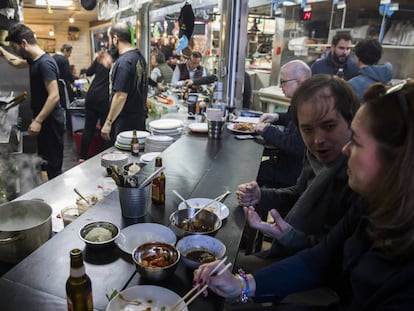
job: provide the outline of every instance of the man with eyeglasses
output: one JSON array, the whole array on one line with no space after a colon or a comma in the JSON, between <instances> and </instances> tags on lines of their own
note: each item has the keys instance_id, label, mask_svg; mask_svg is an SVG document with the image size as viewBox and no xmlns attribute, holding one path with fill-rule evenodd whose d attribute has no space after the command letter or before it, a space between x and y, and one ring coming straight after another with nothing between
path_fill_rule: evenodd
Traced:
<instances>
[{"instance_id":1,"label":"man with eyeglasses","mask_svg":"<svg viewBox=\"0 0 414 311\"><path fill-rule=\"evenodd\" d=\"M17 68L26 68L30 65L30 87L31 107L33 114L33 119L28 128L29 134L37 136L38 154L46 162L41 170L46 170L48 179L52 179L62 172L63 152L64 116L60 101L58 85L59 73L57 65L54 59L37 45L33 31L28 27L22 24L16 24L10 27L6 41L9 41L14 53L13 54L0 47L0 55L11 65Z\"/></svg>"},{"instance_id":2,"label":"man with eyeglasses","mask_svg":"<svg viewBox=\"0 0 414 311\"><path fill-rule=\"evenodd\" d=\"M207 76L206 69L201 65L202 57L201 53L197 51L194 51L187 62L178 64L175 68L173 74L171 81L171 86L189 86L188 84L192 85L194 80L202 78Z\"/></svg>"},{"instance_id":3,"label":"man with eyeglasses","mask_svg":"<svg viewBox=\"0 0 414 311\"><path fill-rule=\"evenodd\" d=\"M350 57L351 53L352 38L349 34L345 33L339 33L333 37L331 46L331 50L325 58L316 61L311 65L312 74L324 74L337 75L346 80L350 79L358 74L359 69L357 65L354 60Z\"/></svg>"},{"instance_id":4,"label":"man with eyeglasses","mask_svg":"<svg viewBox=\"0 0 414 311\"><path fill-rule=\"evenodd\" d=\"M266 143L276 147L278 151L277 160L271 160L263 161L260 167L257 180L260 187L264 186L278 188L291 186L295 184L297 178L301 172L304 153L304 143L296 126L293 122L289 107L288 113L266 113L262 115L256 127L256 131L262 135ZM296 90L302 83L312 75L309 66L304 62L300 60L294 60L287 63L281 67L280 76L280 85L284 94L287 98L291 98ZM277 125L285 127L282 131Z\"/></svg>"}]
</instances>

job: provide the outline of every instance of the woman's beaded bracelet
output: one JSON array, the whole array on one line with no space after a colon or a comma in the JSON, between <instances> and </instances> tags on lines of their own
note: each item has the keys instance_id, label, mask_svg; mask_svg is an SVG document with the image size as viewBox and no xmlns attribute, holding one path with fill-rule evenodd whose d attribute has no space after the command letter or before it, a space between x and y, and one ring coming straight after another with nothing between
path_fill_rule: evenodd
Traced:
<instances>
[{"instance_id":1,"label":"woman's beaded bracelet","mask_svg":"<svg viewBox=\"0 0 414 311\"><path fill-rule=\"evenodd\" d=\"M241 294L240 298L242 303L246 303L248 300L248 295L250 290L248 277L247 276L243 269L239 269L238 271L240 283L241 285Z\"/></svg>"}]
</instances>

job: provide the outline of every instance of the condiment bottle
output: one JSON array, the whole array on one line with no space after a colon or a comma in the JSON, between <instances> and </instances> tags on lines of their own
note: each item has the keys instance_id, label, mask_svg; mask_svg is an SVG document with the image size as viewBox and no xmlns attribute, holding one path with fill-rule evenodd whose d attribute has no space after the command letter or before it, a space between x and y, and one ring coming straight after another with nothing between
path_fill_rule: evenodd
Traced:
<instances>
[{"instance_id":1,"label":"condiment bottle","mask_svg":"<svg viewBox=\"0 0 414 311\"><path fill-rule=\"evenodd\" d=\"M165 184L166 180L165 173L161 172L158 177L153 180L152 185L152 192L151 196L152 198L152 202L156 204L164 204L165 202ZM155 166L156 169L160 167L162 167L162 158L160 157L156 157Z\"/></svg>"},{"instance_id":2,"label":"condiment bottle","mask_svg":"<svg viewBox=\"0 0 414 311\"><path fill-rule=\"evenodd\" d=\"M139 156L139 144L137 136L136 130L133 130L133 133L131 141L131 154L134 156Z\"/></svg>"},{"instance_id":3,"label":"condiment bottle","mask_svg":"<svg viewBox=\"0 0 414 311\"><path fill-rule=\"evenodd\" d=\"M70 253L70 275L66 283L67 305L69 311L93 311L93 307L92 288L91 281L85 271L82 253L79 249L72 249Z\"/></svg>"}]
</instances>

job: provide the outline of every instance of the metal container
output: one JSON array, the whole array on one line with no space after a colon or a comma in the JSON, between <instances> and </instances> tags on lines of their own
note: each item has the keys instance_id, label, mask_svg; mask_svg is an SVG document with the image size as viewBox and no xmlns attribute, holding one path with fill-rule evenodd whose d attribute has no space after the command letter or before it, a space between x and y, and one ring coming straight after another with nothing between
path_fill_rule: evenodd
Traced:
<instances>
[{"instance_id":1,"label":"metal container","mask_svg":"<svg viewBox=\"0 0 414 311\"><path fill-rule=\"evenodd\" d=\"M145 243L135 248L132 253L132 258L135 264L137 270L141 276L150 280L156 281L160 281L165 279L172 275L176 269L178 263L180 259L180 254L178 250L172 245L166 243L160 242L151 242L149 243ZM161 262L165 262L167 264L158 266L152 266L148 262L148 258Z\"/></svg>"},{"instance_id":2,"label":"metal container","mask_svg":"<svg viewBox=\"0 0 414 311\"><path fill-rule=\"evenodd\" d=\"M192 208L188 208L175 211L170 216L171 228L176 235L180 237L193 234L198 234L215 235L222 225L222 221L215 213L208 211L204 209L194 217L192 219L192 215L200 209ZM187 226L183 224L187 223L190 222L188 221L197 223L197 226Z\"/></svg>"},{"instance_id":3,"label":"metal container","mask_svg":"<svg viewBox=\"0 0 414 311\"><path fill-rule=\"evenodd\" d=\"M51 237L52 231L52 220L51 222L52 209L49 205L41 201L31 200L23 200L19 201L13 201L0 205L0 261L11 263L17 263L28 255L44 243Z\"/></svg>"},{"instance_id":4,"label":"metal container","mask_svg":"<svg viewBox=\"0 0 414 311\"><path fill-rule=\"evenodd\" d=\"M146 215L148 211L148 199L150 195L149 192L150 186L147 186L143 188L134 188L118 187L120 203L121 206L122 216L126 218L138 218L142 217Z\"/></svg>"}]
</instances>

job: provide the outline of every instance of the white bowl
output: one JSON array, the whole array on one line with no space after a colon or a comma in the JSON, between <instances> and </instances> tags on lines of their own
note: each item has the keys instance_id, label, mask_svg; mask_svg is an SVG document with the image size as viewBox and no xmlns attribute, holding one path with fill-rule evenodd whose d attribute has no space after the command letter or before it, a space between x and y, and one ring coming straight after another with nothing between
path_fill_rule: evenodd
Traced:
<instances>
[{"instance_id":1,"label":"white bowl","mask_svg":"<svg viewBox=\"0 0 414 311\"><path fill-rule=\"evenodd\" d=\"M128 155L123 152L115 151L117 152L110 152L102 154L101 159L101 166L105 167L106 168L110 167L111 164L121 167L127 164L128 162Z\"/></svg>"},{"instance_id":2,"label":"white bowl","mask_svg":"<svg viewBox=\"0 0 414 311\"><path fill-rule=\"evenodd\" d=\"M198 254L194 257L198 258L201 253L207 252L215 257L214 259L221 259L225 255L226 251L226 247L221 241L216 238L206 235L190 235L183 238L177 242L176 247L181 254L181 258L185 265L191 269L197 268L200 264L204 263L202 259L197 260L193 260L192 254Z\"/></svg>"}]
</instances>

